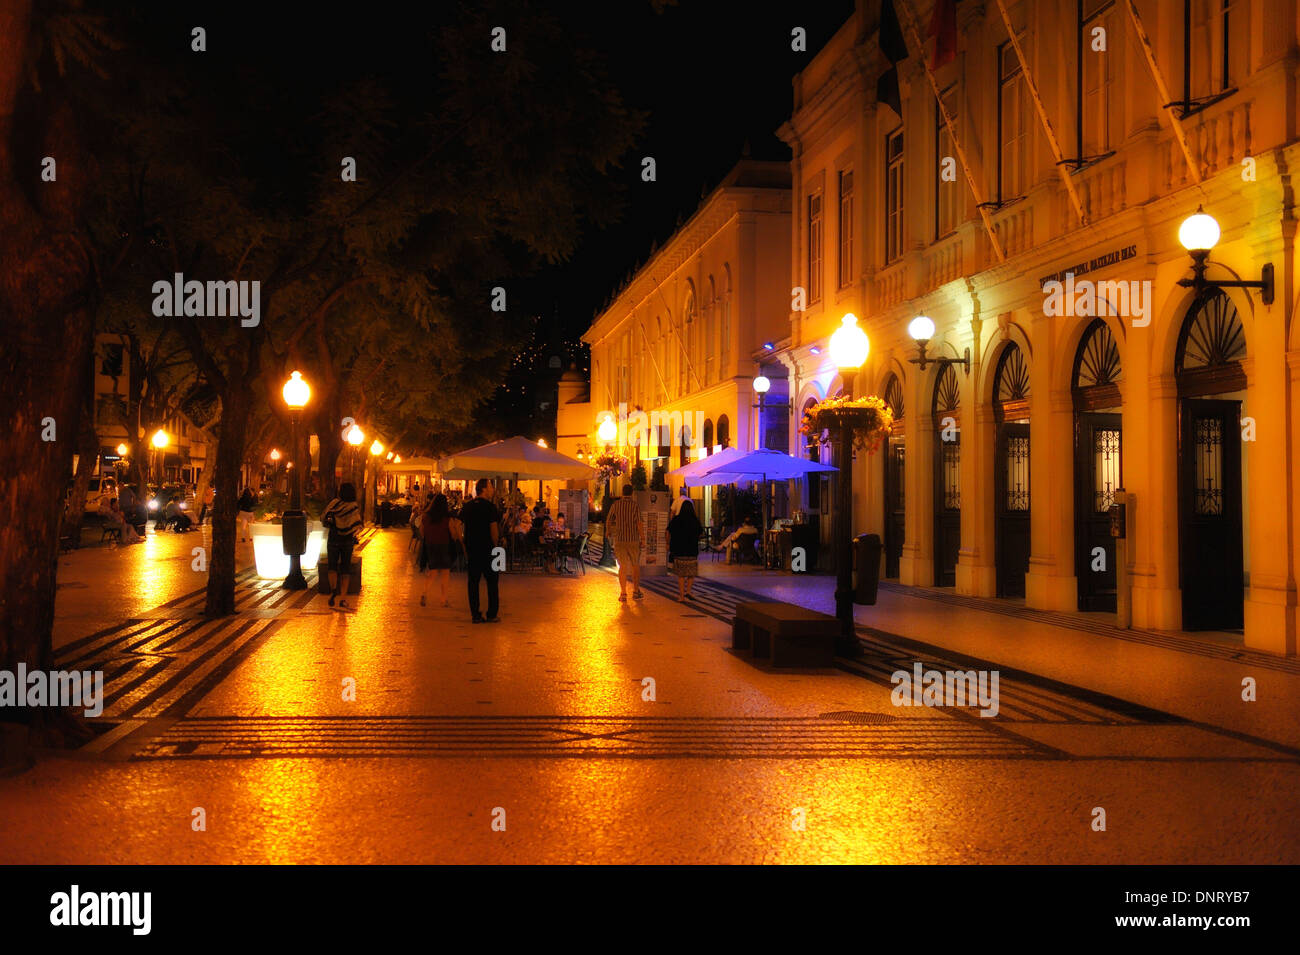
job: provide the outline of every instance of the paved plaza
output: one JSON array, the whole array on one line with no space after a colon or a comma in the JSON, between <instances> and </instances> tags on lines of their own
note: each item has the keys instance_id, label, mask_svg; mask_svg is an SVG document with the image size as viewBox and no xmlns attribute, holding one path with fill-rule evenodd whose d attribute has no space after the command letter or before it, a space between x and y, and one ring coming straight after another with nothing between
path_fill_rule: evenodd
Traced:
<instances>
[{"instance_id":1,"label":"paved plaza","mask_svg":"<svg viewBox=\"0 0 1300 955\"><path fill-rule=\"evenodd\" d=\"M1226 643L1118 630L1088 616L1035 614L1002 604L884 586L877 606L857 608L864 656L825 670L765 670L730 649L730 612L749 594L830 610L834 580L705 566L696 603L678 604L672 577L648 581L646 600L618 604L615 578L593 566L574 576L504 575L501 624L470 625L463 574L452 575L452 607L422 606L405 530L368 531L363 544L364 590L352 612L332 611L316 590L293 593L241 571L237 614L215 621L201 616L204 575L192 569L192 549L206 544L207 528L187 535L152 534L136 548L86 548L61 558L55 639L58 667L104 670L106 699L97 738L77 752L42 753L35 768L0 780L0 860L19 863L332 862L779 862L1244 863L1300 861L1300 832L1289 822L1300 787L1300 665ZM919 662L938 669L992 668L1001 671L999 714L988 720L972 709L894 706L890 674ZM1255 678L1259 702L1241 702L1241 680ZM1092 829L1095 808L1106 810L1106 832ZM191 827L202 807L207 829Z\"/></svg>"}]
</instances>

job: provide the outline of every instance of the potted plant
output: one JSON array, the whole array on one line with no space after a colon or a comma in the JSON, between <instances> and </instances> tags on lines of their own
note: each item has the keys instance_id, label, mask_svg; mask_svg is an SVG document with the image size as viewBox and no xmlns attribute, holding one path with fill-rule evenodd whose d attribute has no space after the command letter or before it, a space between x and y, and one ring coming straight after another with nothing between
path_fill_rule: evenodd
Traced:
<instances>
[{"instance_id":1,"label":"potted plant","mask_svg":"<svg viewBox=\"0 0 1300 955\"><path fill-rule=\"evenodd\" d=\"M631 470L630 477L630 482L634 490L639 492L646 490L648 483L646 468L643 463L639 463Z\"/></svg>"}]
</instances>

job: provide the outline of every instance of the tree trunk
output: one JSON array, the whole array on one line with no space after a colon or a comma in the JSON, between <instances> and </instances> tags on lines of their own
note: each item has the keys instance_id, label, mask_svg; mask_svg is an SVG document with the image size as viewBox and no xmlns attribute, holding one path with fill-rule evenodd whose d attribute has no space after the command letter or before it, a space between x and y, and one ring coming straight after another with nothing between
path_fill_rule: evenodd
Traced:
<instances>
[{"instance_id":1,"label":"tree trunk","mask_svg":"<svg viewBox=\"0 0 1300 955\"><path fill-rule=\"evenodd\" d=\"M212 553L210 557L205 613L211 616L224 616L234 613L236 564L236 522L239 496L242 490L240 481L246 434L251 408L251 397L241 383L233 386L221 396L223 410L216 450L216 461L213 478L216 488L212 518Z\"/></svg>"},{"instance_id":2,"label":"tree trunk","mask_svg":"<svg viewBox=\"0 0 1300 955\"><path fill-rule=\"evenodd\" d=\"M79 234L79 199L93 184L92 170L84 163L66 102L48 90L20 124L16 119L16 106L23 81L30 26L30 0L0 0L0 325L5 331L0 340L0 417L7 424L0 436L0 669L14 670L19 662L40 670L53 668L52 632L60 526L72 456L90 377L94 314L89 299L91 268ZM31 169L24 165L32 154L58 156L58 180L34 186ZM47 727L57 711L21 707L4 716ZM20 160L15 158L15 145L25 144Z\"/></svg>"},{"instance_id":3,"label":"tree trunk","mask_svg":"<svg viewBox=\"0 0 1300 955\"><path fill-rule=\"evenodd\" d=\"M71 497L71 506L67 515L67 523L75 546L80 546L89 482L98 457L98 441L88 403L84 409L79 423L77 451L78 457L78 465Z\"/></svg>"},{"instance_id":4,"label":"tree trunk","mask_svg":"<svg viewBox=\"0 0 1300 955\"><path fill-rule=\"evenodd\" d=\"M319 443L319 473L321 493L327 501L337 496L337 488L338 482L335 475L336 466L343 447L343 443L338 424L341 420L337 398L331 396L326 402L327 409L315 416L315 428Z\"/></svg>"}]
</instances>

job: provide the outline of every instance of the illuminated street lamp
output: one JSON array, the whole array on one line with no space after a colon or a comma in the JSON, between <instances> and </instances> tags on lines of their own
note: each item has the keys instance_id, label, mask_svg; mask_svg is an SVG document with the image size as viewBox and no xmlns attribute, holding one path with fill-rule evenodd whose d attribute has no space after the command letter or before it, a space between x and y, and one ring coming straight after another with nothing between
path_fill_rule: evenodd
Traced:
<instances>
[{"instance_id":1,"label":"illuminated street lamp","mask_svg":"<svg viewBox=\"0 0 1300 955\"><path fill-rule=\"evenodd\" d=\"M1193 277L1181 279L1176 283L1180 286L1193 288L1199 295L1208 289L1237 288L1260 288L1263 305L1271 305L1274 300L1274 268L1272 263L1267 263L1261 268L1261 280L1213 280L1206 278L1209 253L1219 241L1221 231L1217 221L1198 206L1197 212L1183 221L1178 230L1178 240L1193 259Z\"/></svg>"},{"instance_id":2,"label":"illuminated street lamp","mask_svg":"<svg viewBox=\"0 0 1300 955\"><path fill-rule=\"evenodd\" d=\"M840 622L840 638L836 652L843 656L859 656L861 651L855 634L853 614L852 552L852 420L846 414L837 433L837 463L840 469L838 477L837 562L836 615ZM849 312L843 318L841 328L832 335L829 343L832 362L839 368L844 385L844 397L851 400L858 371L865 364L870 348L868 337L858 326L856 316ZM859 568L859 573L867 573L867 568Z\"/></svg>"},{"instance_id":3,"label":"illuminated street lamp","mask_svg":"<svg viewBox=\"0 0 1300 955\"><path fill-rule=\"evenodd\" d=\"M127 454L129 449L125 443L119 443L116 449L119 457L125 457Z\"/></svg>"},{"instance_id":4,"label":"illuminated street lamp","mask_svg":"<svg viewBox=\"0 0 1300 955\"><path fill-rule=\"evenodd\" d=\"M301 555L306 552L307 536L306 516L301 507L301 486L303 469L297 468L290 482L290 505L282 517L282 542L283 552L290 557L290 569L281 589L303 590L308 587L301 568ZM282 394L290 412L292 453L296 457L299 450L298 428L301 412L310 399L311 389L299 371L293 371L289 380L284 383Z\"/></svg>"},{"instance_id":5,"label":"illuminated street lamp","mask_svg":"<svg viewBox=\"0 0 1300 955\"><path fill-rule=\"evenodd\" d=\"M354 424L346 434L346 440L350 448L350 465L349 470L352 482L356 480L356 470L358 449L364 440L364 434L360 428Z\"/></svg>"},{"instance_id":6,"label":"illuminated street lamp","mask_svg":"<svg viewBox=\"0 0 1300 955\"><path fill-rule=\"evenodd\" d=\"M538 446L543 449L547 448L547 443L544 438L539 438L537 442Z\"/></svg>"},{"instance_id":7,"label":"illuminated street lamp","mask_svg":"<svg viewBox=\"0 0 1300 955\"><path fill-rule=\"evenodd\" d=\"M152 448L151 454L153 458L153 465L151 469L161 485L162 482L162 474L159 465L159 453L164 452L170 441L170 438L164 430L158 429L152 436L150 441Z\"/></svg>"}]
</instances>

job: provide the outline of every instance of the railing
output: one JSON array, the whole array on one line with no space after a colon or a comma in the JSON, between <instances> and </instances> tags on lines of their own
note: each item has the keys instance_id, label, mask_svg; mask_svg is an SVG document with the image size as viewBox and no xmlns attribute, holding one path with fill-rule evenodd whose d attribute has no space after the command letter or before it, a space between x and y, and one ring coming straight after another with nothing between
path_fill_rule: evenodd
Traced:
<instances>
[{"instance_id":1,"label":"railing","mask_svg":"<svg viewBox=\"0 0 1300 955\"><path fill-rule=\"evenodd\" d=\"M923 254L923 269L924 281L923 290L927 292L962 276L962 243L960 235L953 235L939 241L925 250Z\"/></svg>"},{"instance_id":2,"label":"railing","mask_svg":"<svg viewBox=\"0 0 1300 955\"><path fill-rule=\"evenodd\" d=\"M1206 177L1230 166L1235 165L1252 152L1251 101L1229 102L1234 105L1220 104L1183 121L1192 155L1200 159L1202 176ZM1174 137L1170 135L1159 145L1160 179L1162 190L1167 192L1193 183L1182 151Z\"/></svg>"},{"instance_id":3,"label":"railing","mask_svg":"<svg viewBox=\"0 0 1300 955\"><path fill-rule=\"evenodd\" d=\"M906 270L904 261L897 261L881 270L877 276L877 293L878 297L877 308L882 309L888 308L903 301L905 294L905 284Z\"/></svg>"},{"instance_id":4,"label":"railing","mask_svg":"<svg viewBox=\"0 0 1300 955\"><path fill-rule=\"evenodd\" d=\"M994 217L994 230L1005 253L1009 257L1031 248L1033 243L1033 206L1027 200L1016 204L1006 211Z\"/></svg>"}]
</instances>

